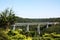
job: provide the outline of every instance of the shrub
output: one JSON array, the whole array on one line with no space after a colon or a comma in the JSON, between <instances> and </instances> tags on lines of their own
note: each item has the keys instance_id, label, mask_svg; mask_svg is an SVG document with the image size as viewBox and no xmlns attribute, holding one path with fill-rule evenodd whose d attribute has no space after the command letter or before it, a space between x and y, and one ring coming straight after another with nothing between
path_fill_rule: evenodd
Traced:
<instances>
[{"instance_id":1,"label":"shrub","mask_svg":"<svg viewBox=\"0 0 60 40\"><path fill-rule=\"evenodd\" d=\"M12 30L6 31L2 30L4 31L0 30L0 40L32 40L32 38L28 36L27 38L26 35L20 34L19 30Z\"/></svg>"},{"instance_id":2,"label":"shrub","mask_svg":"<svg viewBox=\"0 0 60 40\"><path fill-rule=\"evenodd\" d=\"M25 40L31 39L32 40L31 37L27 37L24 35L20 34L19 30L14 30L16 31L13 30L11 30L7 33L10 38L11 36L11 39L16 40L23 40L27 39Z\"/></svg>"},{"instance_id":3,"label":"shrub","mask_svg":"<svg viewBox=\"0 0 60 40\"><path fill-rule=\"evenodd\" d=\"M11 38L2 30L4 29L0 29L0 40L11 40Z\"/></svg>"},{"instance_id":4,"label":"shrub","mask_svg":"<svg viewBox=\"0 0 60 40\"><path fill-rule=\"evenodd\" d=\"M52 33L49 34L45 33L41 38L40 40L60 40L60 34Z\"/></svg>"}]
</instances>

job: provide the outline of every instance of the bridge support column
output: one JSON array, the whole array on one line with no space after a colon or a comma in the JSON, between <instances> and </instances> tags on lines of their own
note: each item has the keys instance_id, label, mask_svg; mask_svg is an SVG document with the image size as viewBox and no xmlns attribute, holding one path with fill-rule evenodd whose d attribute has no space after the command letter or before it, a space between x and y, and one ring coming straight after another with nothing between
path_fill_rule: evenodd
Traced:
<instances>
[{"instance_id":1,"label":"bridge support column","mask_svg":"<svg viewBox=\"0 0 60 40\"><path fill-rule=\"evenodd\" d=\"M27 33L29 30L29 23L27 26Z\"/></svg>"},{"instance_id":2,"label":"bridge support column","mask_svg":"<svg viewBox=\"0 0 60 40\"><path fill-rule=\"evenodd\" d=\"M40 35L40 25L38 24L37 30Z\"/></svg>"},{"instance_id":3,"label":"bridge support column","mask_svg":"<svg viewBox=\"0 0 60 40\"><path fill-rule=\"evenodd\" d=\"M16 26L14 25L13 25L13 29L14 31Z\"/></svg>"},{"instance_id":4,"label":"bridge support column","mask_svg":"<svg viewBox=\"0 0 60 40\"><path fill-rule=\"evenodd\" d=\"M48 23L47 26L46 28L48 28Z\"/></svg>"}]
</instances>

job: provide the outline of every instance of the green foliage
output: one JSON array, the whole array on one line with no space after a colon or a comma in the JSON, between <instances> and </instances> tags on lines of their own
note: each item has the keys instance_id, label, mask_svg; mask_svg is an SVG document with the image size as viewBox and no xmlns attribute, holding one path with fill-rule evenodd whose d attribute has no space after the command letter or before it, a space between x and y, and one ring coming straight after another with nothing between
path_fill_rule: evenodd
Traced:
<instances>
[{"instance_id":1,"label":"green foliage","mask_svg":"<svg viewBox=\"0 0 60 40\"><path fill-rule=\"evenodd\" d=\"M45 33L41 38L40 40L60 40L60 34L53 33L49 34Z\"/></svg>"},{"instance_id":2,"label":"green foliage","mask_svg":"<svg viewBox=\"0 0 60 40\"><path fill-rule=\"evenodd\" d=\"M22 32L19 30L17 30L13 31L15 30L11 30L6 34L10 35L8 36L12 38L10 39L17 40L25 40L25 39L27 40L30 39L28 40L32 39L28 36L26 36L20 33Z\"/></svg>"},{"instance_id":3,"label":"green foliage","mask_svg":"<svg viewBox=\"0 0 60 40\"><path fill-rule=\"evenodd\" d=\"M28 38L26 35L20 34L20 30L14 30L16 31L12 30L6 31L3 30L3 32L1 29L0 34L0 40L32 40L32 38L28 36Z\"/></svg>"},{"instance_id":4,"label":"green foliage","mask_svg":"<svg viewBox=\"0 0 60 40\"><path fill-rule=\"evenodd\" d=\"M0 27L7 28L11 25L15 23L16 19L14 12L10 9L11 10L6 9L6 10L1 12L0 15Z\"/></svg>"},{"instance_id":5,"label":"green foliage","mask_svg":"<svg viewBox=\"0 0 60 40\"><path fill-rule=\"evenodd\" d=\"M4 29L0 29L0 40L11 40L11 38L5 33Z\"/></svg>"},{"instance_id":6,"label":"green foliage","mask_svg":"<svg viewBox=\"0 0 60 40\"><path fill-rule=\"evenodd\" d=\"M28 36L34 37L35 36L35 32L33 31L28 31L30 32L25 32L25 35Z\"/></svg>"},{"instance_id":7,"label":"green foliage","mask_svg":"<svg viewBox=\"0 0 60 40\"><path fill-rule=\"evenodd\" d=\"M9 36L13 36L17 34L12 31L10 31L7 33Z\"/></svg>"},{"instance_id":8,"label":"green foliage","mask_svg":"<svg viewBox=\"0 0 60 40\"><path fill-rule=\"evenodd\" d=\"M42 30L44 34L45 33L51 33L55 32L59 34L60 32L60 24L58 25L53 25L50 27Z\"/></svg>"}]
</instances>

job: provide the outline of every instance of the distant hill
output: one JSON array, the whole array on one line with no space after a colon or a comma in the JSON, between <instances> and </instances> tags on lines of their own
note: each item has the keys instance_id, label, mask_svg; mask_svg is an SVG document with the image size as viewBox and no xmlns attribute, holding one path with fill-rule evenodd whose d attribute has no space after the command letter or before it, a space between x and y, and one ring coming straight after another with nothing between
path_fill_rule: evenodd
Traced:
<instances>
[{"instance_id":1,"label":"distant hill","mask_svg":"<svg viewBox=\"0 0 60 40\"><path fill-rule=\"evenodd\" d=\"M25 21L26 23L31 22L60 22L60 18L49 18L37 19L32 19L19 17L16 17L16 21L19 22L23 23L22 22L24 23Z\"/></svg>"}]
</instances>

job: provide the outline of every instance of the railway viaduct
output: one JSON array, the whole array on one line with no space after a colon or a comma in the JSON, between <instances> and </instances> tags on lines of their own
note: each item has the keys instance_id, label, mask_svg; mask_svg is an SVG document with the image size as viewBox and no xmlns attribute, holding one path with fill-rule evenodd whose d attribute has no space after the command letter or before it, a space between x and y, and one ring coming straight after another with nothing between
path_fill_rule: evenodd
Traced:
<instances>
[{"instance_id":1,"label":"railway viaduct","mask_svg":"<svg viewBox=\"0 0 60 40\"><path fill-rule=\"evenodd\" d=\"M16 28L16 26L22 26L27 25L26 29L27 33L29 30L29 26L32 25L37 25L37 31L40 35L40 25L46 25L46 28L50 27L47 25L51 24L49 25L55 24L55 25L60 23L58 22L41 22L37 23L31 22L33 23L15 23L13 26L13 30L17 29Z\"/></svg>"}]
</instances>

